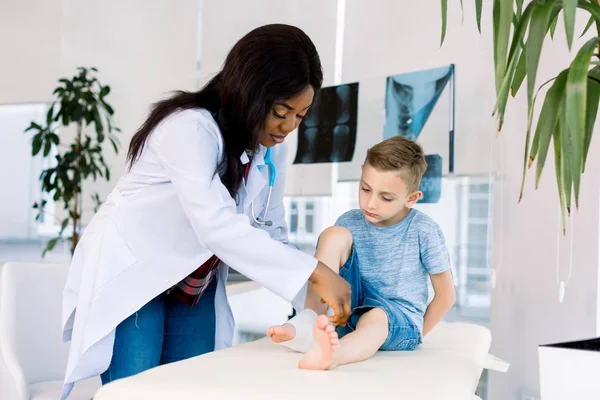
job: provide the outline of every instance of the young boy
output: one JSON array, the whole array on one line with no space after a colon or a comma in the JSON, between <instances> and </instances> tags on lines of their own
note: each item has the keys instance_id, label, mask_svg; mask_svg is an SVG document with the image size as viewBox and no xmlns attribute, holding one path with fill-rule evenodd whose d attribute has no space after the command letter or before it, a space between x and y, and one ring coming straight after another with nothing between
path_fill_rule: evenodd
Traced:
<instances>
[{"instance_id":1,"label":"young boy","mask_svg":"<svg viewBox=\"0 0 600 400\"><path fill-rule=\"evenodd\" d=\"M310 348L298 364L301 369L324 370L370 358L379 350L413 350L421 343L421 339L440 321L454 303L455 295L450 268L449 257L440 228L431 218L412 208L422 195L418 188L422 177L427 167L422 148L411 140L398 136L386 140L369 149L362 170L359 192L359 209L350 211L342 215L333 227L326 229L320 236L315 256L336 271L350 283L352 291L352 313L345 327L330 325L326 313L326 307L309 285L304 311L284 325L269 328L267 334L275 343L290 344L301 339L308 324L314 325ZM427 307L429 274L435 294L433 301ZM287 346L301 351L298 345Z\"/></svg>"}]
</instances>

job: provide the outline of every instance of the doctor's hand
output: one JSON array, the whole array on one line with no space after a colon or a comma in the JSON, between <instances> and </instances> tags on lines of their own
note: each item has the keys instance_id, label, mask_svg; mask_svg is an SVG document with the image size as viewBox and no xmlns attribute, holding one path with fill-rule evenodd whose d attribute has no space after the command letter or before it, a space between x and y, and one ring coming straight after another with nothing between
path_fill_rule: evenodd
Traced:
<instances>
[{"instance_id":1,"label":"doctor's hand","mask_svg":"<svg viewBox=\"0 0 600 400\"><path fill-rule=\"evenodd\" d=\"M345 280L323 263L319 261L309 280L315 290L322 299L321 301L328 304L334 310L335 315L329 319L333 324L345 326L351 312L351 291L350 286L346 280Z\"/></svg>"}]
</instances>

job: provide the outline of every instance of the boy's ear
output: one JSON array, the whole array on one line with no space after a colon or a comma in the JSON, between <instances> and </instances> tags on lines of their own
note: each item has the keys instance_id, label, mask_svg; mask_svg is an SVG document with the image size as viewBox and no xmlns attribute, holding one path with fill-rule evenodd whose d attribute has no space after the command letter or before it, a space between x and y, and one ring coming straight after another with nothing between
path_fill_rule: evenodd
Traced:
<instances>
[{"instance_id":1,"label":"boy's ear","mask_svg":"<svg viewBox=\"0 0 600 400\"><path fill-rule=\"evenodd\" d=\"M422 191L418 190L416 191L414 191L409 197L406 204L407 207L411 207L415 205L422 197L423 195Z\"/></svg>"}]
</instances>

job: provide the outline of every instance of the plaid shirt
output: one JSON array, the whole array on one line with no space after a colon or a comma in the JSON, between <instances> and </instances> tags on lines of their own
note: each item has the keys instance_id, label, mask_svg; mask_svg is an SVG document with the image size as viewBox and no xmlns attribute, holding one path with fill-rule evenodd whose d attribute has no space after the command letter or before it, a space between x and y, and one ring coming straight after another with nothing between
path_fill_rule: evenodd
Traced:
<instances>
[{"instance_id":1,"label":"plaid shirt","mask_svg":"<svg viewBox=\"0 0 600 400\"><path fill-rule=\"evenodd\" d=\"M197 304L206 289L216 275L217 270L221 260L215 255L212 255L206 262L184 279L169 290L168 295L178 300L186 303L193 307ZM244 165L244 178L246 181L250 170L251 161Z\"/></svg>"}]
</instances>

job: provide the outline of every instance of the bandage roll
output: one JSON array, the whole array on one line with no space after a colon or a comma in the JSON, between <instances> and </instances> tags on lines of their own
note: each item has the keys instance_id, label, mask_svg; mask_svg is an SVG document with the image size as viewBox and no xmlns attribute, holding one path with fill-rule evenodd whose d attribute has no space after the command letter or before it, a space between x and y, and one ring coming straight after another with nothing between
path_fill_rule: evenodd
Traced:
<instances>
[{"instance_id":1,"label":"bandage roll","mask_svg":"<svg viewBox=\"0 0 600 400\"><path fill-rule=\"evenodd\" d=\"M315 326L318 315L313 310L305 309L287 322L295 327L296 335L294 339L285 342L281 342L280 345L295 351L305 353L310 349L313 343L313 327Z\"/></svg>"}]
</instances>

